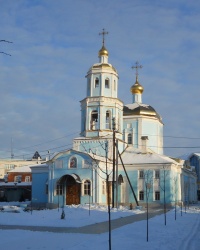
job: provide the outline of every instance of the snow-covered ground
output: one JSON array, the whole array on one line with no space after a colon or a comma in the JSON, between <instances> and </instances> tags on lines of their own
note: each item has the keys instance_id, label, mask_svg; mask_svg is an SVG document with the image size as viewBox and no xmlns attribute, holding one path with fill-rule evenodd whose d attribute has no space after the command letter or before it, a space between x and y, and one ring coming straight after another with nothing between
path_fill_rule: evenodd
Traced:
<instances>
[{"instance_id":1,"label":"snow-covered ground","mask_svg":"<svg viewBox=\"0 0 200 250\"><path fill-rule=\"evenodd\" d=\"M196 205L188 207L186 211L183 208L182 217L179 207L177 210L177 218L175 221L175 211L172 210L167 213L167 226L164 225L164 214L157 216L149 220L149 242L146 241L146 220L133 223L119 228L112 231L111 236L111 250L132 249L141 250L145 249L152 250L179 250L200 250L200 207ZM102 250L109 249L108 238L108 233L98 234L57 233L45 232L39 232L24 230L7 230L0 230L0 250L14 250L18 249L23 250L46 250L44 249L52 250L56 249L63 250ZM0 225L25 225L63 227L80 227L86 225L94 224L108 220L107 208L100 206L91 206L90 212L88 206L67 206L64 208L66 217L61 221L61 215L62 209L34 211L32 212L24 212L22 207L18 208L11 204L6 204L0 203L0 207L4 206L4 210L0 214ZM128 210L128 208L121 207L120 209L111 209L111 219L119 218L145 212L138 210ZM14 210L19 213L9 212Z\"/></svg>"}]
</instances>

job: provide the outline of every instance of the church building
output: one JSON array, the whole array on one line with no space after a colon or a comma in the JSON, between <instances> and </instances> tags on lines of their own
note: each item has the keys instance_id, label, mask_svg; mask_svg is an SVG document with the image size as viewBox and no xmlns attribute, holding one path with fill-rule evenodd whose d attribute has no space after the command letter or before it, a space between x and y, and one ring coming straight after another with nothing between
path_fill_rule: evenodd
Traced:
<instances>
[{"instance_id":1,"label":"church building","mask_svg":"<svg viewBox=\"0 0 200 250\"><path fill-rule=\"evenodd\" d=\"M118 97L119 76L116 68L109 63L109 53L105 46L105 42L104 37L106 33L103 29L103 42L98 54L99 62L92 65L89 69L86 75L86 83L87 95L81 102L81 126L80 137L73 139L73 148L69 150L60 152L56 154L44 164L31 167L32 173L32 200L35 203L45 203L49 207L77 204L93 203L98 204L105 204L113 202L117 207L119 204L126 205L141 205L146 202L146 195L148 192L148 199L151 204L156 206L165 203L169 205L182 202L196 202L196 174L193 170L185 172L182 162L173 159L163 155L163 124L161 116L157 113L155 109L149 105L142 102L143 86L139 83L138 76L138 69L142 67L137 62L133 69L136 69L136 78L135 82L130 89L132 96L132 104L125 104ZM187 191L185 182L187 182Z\"/></svg>"}]
</instances>

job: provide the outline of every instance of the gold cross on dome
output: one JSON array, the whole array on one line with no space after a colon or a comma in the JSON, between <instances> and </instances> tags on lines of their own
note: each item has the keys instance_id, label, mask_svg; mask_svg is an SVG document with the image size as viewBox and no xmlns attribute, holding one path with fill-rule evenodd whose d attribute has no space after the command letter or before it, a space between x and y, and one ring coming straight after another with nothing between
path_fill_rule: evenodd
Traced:
<instances>
[{"instance_id":1,"label":"gold cross on dome","mask_svg":"<svg viewBox=\"0 0 200 250\"><path fill-rule=\"evenodd\" d=\"M138 74L138 69L142 68L144 66L140 65L139 66L139 62L137 60L135 64L137 66L132 66L132 69L136 69L136 77L138 77L139 73Z\"/></svg>"},{"instance_id":2,"label":"gold cross on dome","mask_svg":"<svg viewBox=\"0 0 200 250\"><path fill-rule=\"evenodd\" d=\"M104 28L102 29L103 31L98 34L103 36L103 45L104 47L105 36L106 34L107 36L108 32L106 32Z\"/></svg>"}]
</instances>

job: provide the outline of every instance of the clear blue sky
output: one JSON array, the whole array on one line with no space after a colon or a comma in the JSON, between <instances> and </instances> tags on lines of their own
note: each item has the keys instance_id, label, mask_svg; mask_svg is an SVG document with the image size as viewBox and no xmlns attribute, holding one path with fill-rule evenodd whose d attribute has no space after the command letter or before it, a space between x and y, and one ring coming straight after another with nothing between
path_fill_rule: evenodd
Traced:
<instances>
[{"instance_id":1,"label":"clear blue sky","mask_svg":"<svg viewBox=\"0 0 200 250\"><path fill-rule=\"evenodd\" d=\"M12 44L0 43L0 50L13 56L0 55L0 157L10 157L11 139L13 137L13 149L15 156L31 157L37 149L44 156L48 149L52 152L71 147L72 138L79 135L80 129L80 102L86 95L86 81L85 76L90 66L98 61L98 51L101 47L102 38L98 35L104 27L110 34L106 37L106 46L109 52L109 61L119 72L119 97L126 105L132 101L130 89L135 80L135 74L131 67L138 60L143 66L139 73L139 81L144 86L143 103L152 105L162 117L164 124L164 147L187 147L200 146L200 88L199 84L200 74L199 66L200 50L200 2L195 0L151 0L110 0L95 1L89 0L0 0L0 14L1 18L0 33L0 40L5 39L13 42ZM168 148L164 149L166 155L178 156L188 152L200 152L200 148L193 148L179 149ZM186 137L199 139L184 139L175 137Z\"/></svg>"}]
</instances>

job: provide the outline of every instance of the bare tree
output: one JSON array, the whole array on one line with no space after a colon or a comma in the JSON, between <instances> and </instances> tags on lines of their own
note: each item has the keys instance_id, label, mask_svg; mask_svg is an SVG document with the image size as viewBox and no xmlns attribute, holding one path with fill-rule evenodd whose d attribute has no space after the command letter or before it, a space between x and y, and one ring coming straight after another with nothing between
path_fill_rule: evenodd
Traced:
<instances>
[{"instance_id":1,"label":"bare tree","mask_svg":"<svg viewBox=\"0 0 200 250\"><path fill-rule=\"evenodd\" d=\"M110 192L109 177L112 173L112 171L110 172L108 172L108 140L107 142L106 140L105 145L99 142L102 148L105 152L105 156L106 160L105 165L105 171L101 168L100 168L98 160L96 160L95 155L92 149L90 147L90 151L91 151L93 155L93 159L97 167L96 166L95 170L97 174L97 168L104 174L105 174L106 178L100 177L106 181L106 188L107 198L108 214L109 232L109 250L111 250L111 219L110 202ZM86 153L87 151L84 146L82 147L85 149ZM93 168L94 168L93 164L92 167Z\"/></svg>"},{"instance_id":2,"label":"bare tree","mask_svg":"<svg viewBox=\"0 0 200 250\"><path fill-rule=\"evenodd\" d=\"M175 219L176 221L176 216L177 212L176 214L177 210L176 212L177 198L177 194L178 188L177 187L178 177L176 176L174 177L173 178L173 193L174 199L175 213Z\"/></svg>"},{"instance_id":3,"label":"bare tree","mask_svg":"<svg viewBox=\"0 0 200 250\"><path fill-rule=\"evenodd\" d=\"M148 212L149 199L150 191L153 185L153 174L152 170L145 170L144 173L144 178L145 194L146 199L147 213L147 233L146 238L147 236L147 241L148 243L149 234L149 230L148 219L149 215L148 217L149 210Z\"/></svg>"},{"instance_id":4,"label":"bare tree","mask_svg":"<svg viewBox=\"0 0 200 250\"><path fill-rule=\"evenodd\" d=\"M185 209L185 214L186 212L186 207L188 203L188 209L189 207L189 182L184 181L184 197L185 203L184 201Z\"/></svg>"},{"instance_id":5,"label":"bare tree","mask_svg":"<svg viewBox=\"0 0 200 250\"><path fill-rule=\"evenodd\" d=\"M12 42L5 40L0 40L0 42L11 43L12 43ZM11 56L11 55L2 51L0 51L0 53L10 56Z\"/></svg>"},{"instance_id":6,"label":"bare tree","mask_svg":"<svg viewBox=\"0 0 200 250\"><path fill-rule=\"evenodd\" d=\"M162 167L162 171L161 172L159 184L160 188L163 192L163 200L164 216L164 222L166 226L166 185L167 177L169 176L169 172L168 167L167 165L163 165Z\"/></svg>"}]
</instances>

